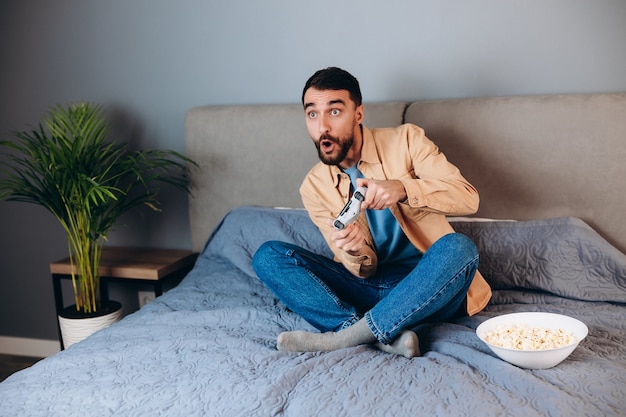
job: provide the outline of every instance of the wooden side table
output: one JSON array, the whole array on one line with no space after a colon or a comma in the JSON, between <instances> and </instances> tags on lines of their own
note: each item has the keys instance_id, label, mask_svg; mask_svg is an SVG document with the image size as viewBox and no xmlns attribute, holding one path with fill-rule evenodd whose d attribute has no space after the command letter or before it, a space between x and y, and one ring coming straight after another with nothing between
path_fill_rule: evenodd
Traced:
<instances>
[{"instance_id":1,"label":"wooden side table","mask_svg":"<svg viewBox=\"0 0 626 417\"><path fill-rule=\"evenodd\" d=\"M108 282L121 282L151 284L157 297L163 294L163 283L180 280L190 271L194 264L198 254L188 250L141 248L119 247L110 247L104 246L99 270L101 279L101 297L103 301L108 300ZM52 276L57 317L66 306L64 305L61 283L61 279L71 279L72 269L69 257L63 259L50 264L50 271ZM63 343L59 326L59 339L63 350Z\"/></svg>"}]
</instances>

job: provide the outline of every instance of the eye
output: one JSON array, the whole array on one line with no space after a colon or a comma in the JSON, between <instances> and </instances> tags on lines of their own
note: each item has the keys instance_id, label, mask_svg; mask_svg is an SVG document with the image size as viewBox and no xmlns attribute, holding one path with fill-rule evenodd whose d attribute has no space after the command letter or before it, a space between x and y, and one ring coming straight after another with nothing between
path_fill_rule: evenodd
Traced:
<instances>
[{"instance_id":1,"label":"eye","mask_svg":"<svg viewBox=\"0 0 626 417\"><path fill-rule=\"evenodd\" d=\"M331 115L333 116L337 116L341 114L341 110L337 109L332 109L330 112Z\"/></svg>"},{"instance_id":2,"label":"eye","mask_svg":"<svg viewBox=\"0 0 626 417\"><path fill-rule=\"evenodd\" d=\"M311 111L308 113L308 117L312 119L317 117L317 113L313 111Z\"/></svg>"}]
</instances>

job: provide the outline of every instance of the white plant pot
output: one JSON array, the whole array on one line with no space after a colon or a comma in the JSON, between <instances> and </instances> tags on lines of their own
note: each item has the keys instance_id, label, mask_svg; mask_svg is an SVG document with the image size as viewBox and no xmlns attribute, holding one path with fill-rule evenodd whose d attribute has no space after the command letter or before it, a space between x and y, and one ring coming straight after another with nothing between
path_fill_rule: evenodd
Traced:
<instances>
[{"instance_id":1,"label":"white plant pot","mask_svg":"<svg viewBox=\"0 0 626 417\"><path fill-rule=\"evenodd\" d=\"M65 349L69 348L73 344L83 340L94 333L109 326L117 321L121 318L122 310L120 303L113 301L109 301L106 309L102 314L96 315L91 315L88 317L75 318L76 314L75 306L71 306L65 309L58 317L63 343Z\"/></svg>"}]
</instances>

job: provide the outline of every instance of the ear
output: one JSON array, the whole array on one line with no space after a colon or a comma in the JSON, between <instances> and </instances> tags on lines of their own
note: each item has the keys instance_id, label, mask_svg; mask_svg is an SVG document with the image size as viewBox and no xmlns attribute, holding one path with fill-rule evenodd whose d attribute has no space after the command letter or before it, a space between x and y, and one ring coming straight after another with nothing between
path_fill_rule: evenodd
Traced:
<instances>
[{"instance_id":1,"label":"ear","mask_svg":"<svg viewBox=\"0 0 626 417\"><path fill-rule=\"evenodd\" d=\"M355 120L357 124L361 124L363 120L364 116L364 107L362 103L359 107L358 105L355 111Z\"/></svg>"}]
</instances>

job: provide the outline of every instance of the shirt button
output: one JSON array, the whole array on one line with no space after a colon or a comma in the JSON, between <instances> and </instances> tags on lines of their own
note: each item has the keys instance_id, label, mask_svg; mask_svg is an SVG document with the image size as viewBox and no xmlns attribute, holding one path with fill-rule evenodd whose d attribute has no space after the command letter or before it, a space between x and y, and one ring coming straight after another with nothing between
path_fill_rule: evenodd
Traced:
<instances>
[{"instance_id":1,"label":"shirt button","mask_svg":"<svg viewBox=\"0 0 626 417\"><path fill-rule=\"evenodd\" d=\"M413 198L413 200L412 200L414 204L417 204L418 203L418 199L417 198Z\"/></svg>"}]
</instances>

